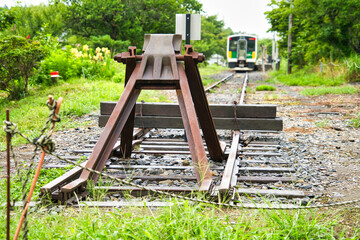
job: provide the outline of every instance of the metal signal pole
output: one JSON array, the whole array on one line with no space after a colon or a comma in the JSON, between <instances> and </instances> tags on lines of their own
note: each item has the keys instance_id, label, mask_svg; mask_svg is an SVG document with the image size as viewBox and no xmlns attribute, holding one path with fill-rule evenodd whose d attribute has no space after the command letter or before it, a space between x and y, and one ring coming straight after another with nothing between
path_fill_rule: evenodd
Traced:
<instances>
[{"instance_id":1,"label":"metal signal pole","mask_svg":"<svg viewBox=\"0 0 360 240\"><path fill-rule=\"evenodd\" d=\"M293 20L292 7L293 9L292 1L290 0L290 5L291 11L289 17L289 25L288 29L289 33L288 38L288 54L287 58L288 58L287 70L287 74L291 74L291 63L292 41L292 28Z\"/></svg>"}]
</instances>

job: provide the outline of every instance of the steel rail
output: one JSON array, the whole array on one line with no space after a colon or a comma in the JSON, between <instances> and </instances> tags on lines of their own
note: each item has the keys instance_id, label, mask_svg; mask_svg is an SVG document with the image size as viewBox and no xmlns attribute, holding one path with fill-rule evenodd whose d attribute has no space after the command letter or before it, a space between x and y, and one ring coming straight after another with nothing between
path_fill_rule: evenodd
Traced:
<instances>
[{"instance_id":1,"label":"steel rail","mask_svg":"<svg viewBox=\"0 0 360 240\"><path fill-rule=\"evenodd\" d=\"M210 90L216 87L222 83L228 80L234 76L234 73L232 73L228 75L222 79L217 82L214 83L205 89L206 94L207 93L211 91Z\"/></svg>"},{"instance_id":2,"label":"steel rail","mask_svg":"<svg viewBox=\"0 0 360 240\"><path fill-rule=\"evenodd\" d=\"M240 100L239 104L245 104L245 97L246 91L248 80L249 79L248 72L246 72L243 84L242 92L241 93Z\"/></svg>"}]
</instances>

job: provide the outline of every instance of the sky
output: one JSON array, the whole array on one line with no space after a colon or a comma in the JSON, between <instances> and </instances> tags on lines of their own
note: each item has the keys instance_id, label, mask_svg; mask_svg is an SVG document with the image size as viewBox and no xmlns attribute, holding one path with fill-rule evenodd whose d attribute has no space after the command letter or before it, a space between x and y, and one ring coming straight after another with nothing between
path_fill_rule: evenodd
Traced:
<instances>
[{"instance_id":1,"label":"sky","mask_svg":"<svg viewBox=\"0 0 360 240\"><path fill-rule=\"evenodd\" d=\"M250 34L255 34L261 38L272 38L273 34L265 32L270 28L270 25L265 18L264 12L272 9L266 5L271 1L269 0L197 0L203 4L203 10L205 11L204 15L218 15L218 19L224 21L226 27L230 27L234 32L244 32ZM9 7L15 6L18 0L1 0L1 6L6 5ZM47 2L47 0L20 0L27 5L36 5L42 2Z\"/></svg>"},{"instance_id":2,"label":"sky","mask_svg":"<svg viewBox=\"0 0 360 240\"><path fill-rule=\"evenodd\" d=\"M219 20L223 20L226 27L230 27L234 32L244 32L250 34L255 34L261 38L272 38L273 34L271 33L267 33L267 31L270 27L270 25L265 18L264 12L272 9L267 5L271 0L197 0L203 4L203 9L206 15L217 15Z\"/></svg>"}]
</instances>

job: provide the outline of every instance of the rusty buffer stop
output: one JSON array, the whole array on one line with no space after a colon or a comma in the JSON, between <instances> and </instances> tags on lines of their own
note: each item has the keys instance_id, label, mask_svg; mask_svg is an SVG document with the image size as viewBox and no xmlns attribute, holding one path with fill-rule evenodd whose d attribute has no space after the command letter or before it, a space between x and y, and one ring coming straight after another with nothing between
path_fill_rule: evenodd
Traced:
<instances>
[{"instance_id":1,"label":"rusty buffer stop","mask_svg":"<svg viewBox=\"0 0 360 240\"><path fill-rule=\"evenodd\" d=\"M86 164L87 168L102 171L113 150L114 146L121 136L120 149L122 157L130 157L132 150L132 142L136 101L142 89L153 90L167 90L171 89L176 91L183 123L186 134L196 176L200 191L209 191L212 181L209 164L204 147L200 130L200 125L211 158L216 161L223 160L225 144L220 143L211 114L197 65L204 60L204 55L193 51L192 45L185 45L185 54L181 56L182 38L180 34L153 34L145 36L143 55L136 55L136 47L129 47L129 51L116 55L113 59L126 65L125 88L110 117L90 157ZM65 201L75 191L80 194L85 191L85 187L88 180L96 182L99 176L86 170L82 170L79 178L70 182L60 189Z\"/></svg>"}]
</instances>

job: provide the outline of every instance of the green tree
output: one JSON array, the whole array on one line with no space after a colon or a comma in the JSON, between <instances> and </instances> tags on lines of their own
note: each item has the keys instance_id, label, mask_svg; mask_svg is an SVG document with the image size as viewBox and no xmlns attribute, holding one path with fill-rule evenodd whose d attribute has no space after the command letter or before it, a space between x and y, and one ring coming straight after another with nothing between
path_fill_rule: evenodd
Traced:
<instances>
[{"instance_id":1,"label":"green tree","mask_svg":"<svg viewBox=\"0 0 360 240\"><path fill-rule=\"evenodd\" d=\"M68 7L65 16L67 23L73 34L85 37L109 35L114 40L130 41L132 45L142 46L144 33L173 33L175 29L175 13L200 12L202 5L196 0L136 0L128 1L124 0L120 1L106 0L64 0Z\"/></svg>"},{"instance_id":2,"label":"green tree","mask_svg":"<svg viewBox=\"0 0 360 240\"><path fill-rule=\"evenodd\" d=\"M270 11L266 12L265 14L271 25L270 31L276 31L282 38L280 45L281 49L286 49L288 32L288 17L291 11L293 14L293 26L292 30L293 36L293 48L292 59L295 64L302 66L306 64L316 63L320 58L334 59L343 57L347 57L354 53L360 54L360 1L354 0L349 0L345 1L339 0L292 0L293 8L291 8L288 0L272 0L269 5L274 8Z\"/></svg>"},{"instance_id":3,"label":"green tree","mask_svg":"<svg viewBox=\"0 0 360 240\"><path fill-rule=\"evenodd\" d=\"M15 22L15 15L14 11L10 10L6 8L0 8L0 31L4 30L5 29L11 25Z\"/></svg>"},{"instance_id":4,"label":"green tree","mask_svg":"<svg viewBox=\"0 0 360 240\"><path fill-rule=\"evenodd\" d=\"M211 16L202 16L201 29L201 41L194 41L193 43L195 51L203 53L208 60L214 53L218 54L222 56L226 59L226 53L227 37L233 33L230 28L224 28L224 23L222 20L218 20L216 15Z\"/></svg>"},{"instance_id":5,"label":"green tree","mask_svg":"<svg viewBox=\"0 0 360 240\"><path fill-rule=\"evenodd\" d=\"M58 2L54 2L47 5L43 4L32 6L18 6L11 8L15 15L14 24L15 26L4 29L3 35L15 34L15 35L27 37L28 35L32 38L38 35L40 31L44 34L50 34L53 36L62 37L66 33L64 20L62 15L64 11L66 6L63 4Z\"/></svg>"},{"instance_id":6,"label":"green tree","mask_svg":"<svg viewBox=\"0 0 360 240\"><path fill-rule=\"evenodd\" d=\"M0 40L0 89L9 93L8 97L11 99L18 99L25 95L27 91L29 78L32 74L35 66L46 56L46 52L41 46L39 42L29 40L23 37L11 35Z\"/></svg>"}]
</instances>

